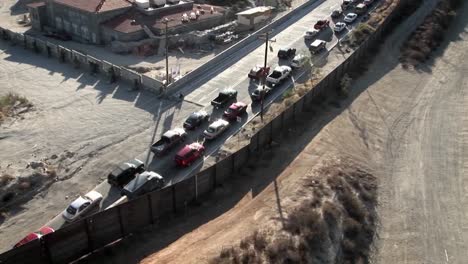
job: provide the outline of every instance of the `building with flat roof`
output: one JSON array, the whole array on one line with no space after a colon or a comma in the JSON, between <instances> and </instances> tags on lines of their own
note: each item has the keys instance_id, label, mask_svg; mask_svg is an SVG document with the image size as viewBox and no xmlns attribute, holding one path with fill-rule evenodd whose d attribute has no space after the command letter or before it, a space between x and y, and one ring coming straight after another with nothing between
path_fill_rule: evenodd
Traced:
<instances>
[{"instance_id":1,"label":"building with flat roof","mask_svg":"<svg viewBox=\"0 0 468 264\"><path fill-rule=\"evenodd\" d=\"M268 6L258 6L238 13L236 14L237 18L237 21L239 25L246 26L253 29L257 25L266 20L270 18L274 9L274 7Z\"/></svg>"},{"instance_id":2,"label":"building with flat roof","mask_svg":"<svg viewBox=\"0 0 468 264\"><path fill-rule=\"evenodd\" d=\"M182 33L197 30L201 30L216 26L225 22L225 9L217 6L195 4L190 1L168 0L45 0L28 5L31 19L32 27L37 30L65 34L80 42L95 44L108 44L114 41L127 42L138 41L163 35L165 30L165 19L169 20L167 25L169 34Z\"/></svg>"}]
</instances>

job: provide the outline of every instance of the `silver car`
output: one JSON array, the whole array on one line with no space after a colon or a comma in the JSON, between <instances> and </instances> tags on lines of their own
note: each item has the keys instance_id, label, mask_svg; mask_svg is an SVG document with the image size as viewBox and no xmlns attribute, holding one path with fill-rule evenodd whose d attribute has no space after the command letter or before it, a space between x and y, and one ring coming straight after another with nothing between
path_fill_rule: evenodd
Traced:
<instances>
[{"instance_id":1,"label":"silver car","mask_svg":"<svg viewBox=\"0 0 468 264\"><path fill-rule=\"evenodd\" d=\"M92 207L98 204L99 204L103 197L99 192L95 191L90 191L90 192L83 196L81 196L76 199L68 206L66 210L63 211L62 215L67 222L71 222L77 219L82 215L89 211Z\"/></svg>"},{"instance_id":2,"label":"silver car","mask_svg":"<svg viewBox=\"0 0 468 264\"><path fill-rule=\"evenodd\" d=\"M229 122L225 120L221 119L217 120L211 124L209 126L204 132L204 135L206 139L213 139L215 138L224 132L229 126Z\"/></svg>"}]
</instances>

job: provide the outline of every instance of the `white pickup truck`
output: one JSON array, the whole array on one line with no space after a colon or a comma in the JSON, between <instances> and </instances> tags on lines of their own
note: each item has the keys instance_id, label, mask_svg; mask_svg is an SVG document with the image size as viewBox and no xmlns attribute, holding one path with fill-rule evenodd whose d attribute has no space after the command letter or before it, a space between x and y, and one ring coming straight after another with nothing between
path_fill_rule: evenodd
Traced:
<instances>
[{"instance_id":1,"label":"white pickup truck","mask_svg":"<svg viewBox=\"0 0 468 264\"><path fill-rule=\"evenodd\" d=\"M276 85L288 78L292 70L291 67L283 65L281 66L277 66L272 73L269 74L266 80L267 82L268 83L272 85Z\"/></svg>"}]
</instances>

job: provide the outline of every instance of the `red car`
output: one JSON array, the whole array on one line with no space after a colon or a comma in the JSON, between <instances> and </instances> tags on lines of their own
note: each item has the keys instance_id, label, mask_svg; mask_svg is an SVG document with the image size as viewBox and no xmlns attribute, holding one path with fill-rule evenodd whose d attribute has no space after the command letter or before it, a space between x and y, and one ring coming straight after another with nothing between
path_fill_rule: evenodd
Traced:
<instances>
[{"instance_id":1,"label":"red car","mask_svg":"<svg viewBox=\"0 0 468 264\"><path fill-rule=\"evenodd\" d=\"M231 105L225 112L224 111L223 117L228 120L234 120L239 116L246 113L247 108L247 104L246 104L242 102L236 102L232 104Z\"/></svg>"},{"instance_id":2,"label":"red car","mask_svg":"<svg viewBox=\"0 0 468 264\"><path fill-rule=\"evenodd\" d=\"M314 29L319 30L325 29L325 28L329 27L329 20L323 19L325 20L321 20L317 21L315 25L314 24Z\"/></svg>"},{"instance_id":3,"label":"red car","mask_svg":"<svg viewBox=\"0 0 468 264\"><path fill-rule=\"evenodd\" d=\"M268 75L270 71L270 67L255 66L256 67L252 68L248 74L248 76L249 78L258 80Z\"/></svg>"},{"instance_id":4,"label":"red car","mask_svg":"<svg viewBox=\"0 0 468 264\"><path fill-rule=\"evenodd\" d=\"M203 156L205 149L205 147L201 144L196 142L189 145L187 145L178 152L175 157L175 161L178 166L186 167L191 165L195 160Z\"/></svg>"},{"instance_id":5,"label":"red car","mask_svg":"<svg viewBox=\"0 0 468 264\"><path fill-rule=\"evenodd\" d=\"M54 232L55 230L50 227L45 226L43 227L37 231L29 234L24 238L16 244L15 243L14 248L16 248L35 240L40 239L41 239L41 237L47 234Z\"/></svg>"}]
</instances>

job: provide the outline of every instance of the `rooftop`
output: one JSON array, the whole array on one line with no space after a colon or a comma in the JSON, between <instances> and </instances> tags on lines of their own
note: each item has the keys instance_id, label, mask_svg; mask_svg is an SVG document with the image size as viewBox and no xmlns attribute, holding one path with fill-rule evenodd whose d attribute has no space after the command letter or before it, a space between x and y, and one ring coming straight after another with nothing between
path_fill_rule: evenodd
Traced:
<instances>
[{"instance_id":1,"label":"rooftop","mask_svg":"<svg viewBox=\"0 0 468 264\"><path fill-rule=\"evenodd\" d=\"M132 5L133 1L129 0L54 0L55 3L57 3L75 8L84 11L94 13L100 13L133 6Z\"/></svg>"},{"instance_id":2,"label":"rooftop","mask_svg":"<svg viewBox=\"0 0 468 264\"><path fill-rule=\"evenodd\" d=\"M29 7L35 8L47 5L44 3L46 2L34 2L26 5Z\"/></svg>"},{"instance_id":3,"label":"rooftop","mask_svg":"<svg viewBox=\"0 0 468 264\"><path fill-rule=\"evenodd\" d=\"M235 14L238 15L246 15L246 16L258 14L264 13L266 12L274 9L274 7L268 6L259 6L237 13Z\"/></svg>"},{"instance_id":4,"label":"rooftop","mask_svg":"<svg viewBox=\"0 0 468 264\"><path fill-rule=\"evenodd\" d=\"M136 10L132 10L122 15L103 23L104 26L123 33L130 33L142 30L144 25L154 29L163 29L166 25L162 22L165 18L169 20L168 25L168 29L182 25L186 25L190 28L190 24L196 21L218 16L221 16L224 9L220 7L213 6L214 12L212 15L210 12L212 5L193 5L192 9L184 10L169 10L164 16L158 15L154 15L148 16L143 14ZM182 15L186 12L188 16L192 12L196 13L198 10L200 15L197 20L190 20L187 22L182 22Z\"/></svg>"}]
</instances>

